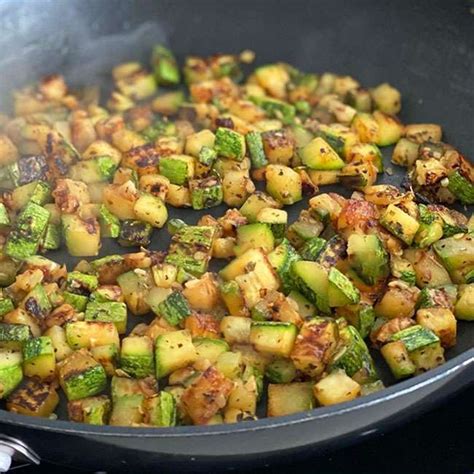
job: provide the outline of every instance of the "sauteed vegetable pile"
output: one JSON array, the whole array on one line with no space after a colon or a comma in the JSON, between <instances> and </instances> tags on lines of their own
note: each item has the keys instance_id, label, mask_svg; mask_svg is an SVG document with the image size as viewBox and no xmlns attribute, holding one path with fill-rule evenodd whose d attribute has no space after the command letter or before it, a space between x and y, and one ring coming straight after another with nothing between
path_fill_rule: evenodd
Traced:
<instances>
[{"instance_id":1,"label":"sauteed vegetable pile","mask_svg":"<svg viewBox=\"0 0 474 474\"><path fill-rule=\"evenodd\" d=\"M133 62L119 65L112 70L113 89L104 108L97 86L71 91L61 75L52 75L13 94L13 116L0 115L0 393L8 410L32 416L54 416L61 395L66 398L69 420L93 424L166 427L181 424L221 424L290 414L351 400L384 388L368 347L379 350L395 380L415 375L442 364L448 350L456 344L457 320L474 321L474 220L443 204L474 204L474 168L464 156L442 140L442 128L435 124L402 124L396 115L401 110L401 94L388 83L366 90L353 77L303 72L283 62L257 67L243 80L254 53L187 58L181 71L172 52L161 45L154 48L149 67ZM381 147L393 145L392 163L409 168L403 189L375 182L384 169ZM189 207L199 211L225 203L228 207L218 218L200 212L196 226L168 216L171 207ZM64 246L77 262L69 269L46 255ZM102 239L114 239L131 253L100 255ZM172 236L168 251L158 251L149 245L153 233ZM291 223L285 207L309 197L308 207ZM318 190L320 186L338 183L352 191L351 196Z\"/></svg>"}]
</instances>

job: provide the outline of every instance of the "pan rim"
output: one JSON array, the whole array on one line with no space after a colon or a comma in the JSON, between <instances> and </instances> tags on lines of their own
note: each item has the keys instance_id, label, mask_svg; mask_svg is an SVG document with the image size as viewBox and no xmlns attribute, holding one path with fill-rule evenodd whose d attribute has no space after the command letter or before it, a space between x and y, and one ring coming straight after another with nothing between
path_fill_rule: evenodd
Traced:
<instances>
[{"instance_id":1,"label":"pan rim","mask_svg":"<svg viewBox=\"0 0 474 474\"><path fill-rule=\"evenodd\" d=\"M319 407L307 412L272 418L267 417L257 420L234 424L206 426L182 426L166 428L146 427L125 427L105 425L97 426L63 420L54 420L46 418L37 418L0 410L0 422L23 428L81 436L93 436L101 438L115 437L120 438L132 437L157 438L190 438L198 436L216 436L259 431L273 429L335 417L381 404L401 397L453 375L457 375L468 369L470 365L474 365L474 347L454 357L442 365L425 373L412 378L399 382L380 391L351 401L325 407ZM442 398L448 396L450 392L446 391ZM468 379L463 385L474 382ZM403 411L408 410L408 405Z\"/></svg>"}]
</instances>

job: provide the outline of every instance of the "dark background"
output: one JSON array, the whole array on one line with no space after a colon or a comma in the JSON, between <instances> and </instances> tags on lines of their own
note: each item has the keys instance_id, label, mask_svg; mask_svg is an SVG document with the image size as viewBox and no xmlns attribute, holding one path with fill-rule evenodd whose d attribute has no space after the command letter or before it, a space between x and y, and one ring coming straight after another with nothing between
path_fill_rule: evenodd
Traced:
<instances>
[{"instance_id":1,"label":"dark background","mask_svg":"<svg viewBox=\"0 0 474 474\"><path fill-rule=\"evenodd\" d=\"M474 385L427 413L414 419L409 423L384 434L378 434L358 444L329 452L325 455L303 459L293 457L285 463L279 461L277 466L270 465L266 468L250 471L259 474L302 473L315 472L319 474L390 473L405 474L418 473L470 474L474 472L474 451L473 447L474 429ZM23 468L16 471L22 474L61 474L68 472L72 474L85 472L44 463L40 468L32 467ZM140 461L137 457L136 473L144 473L148 471L140 468ZM230 472L242 472L231 466L227 466ZM177 473L181 471L175 468L172 472Z\"/></svg>"}]
</instances>

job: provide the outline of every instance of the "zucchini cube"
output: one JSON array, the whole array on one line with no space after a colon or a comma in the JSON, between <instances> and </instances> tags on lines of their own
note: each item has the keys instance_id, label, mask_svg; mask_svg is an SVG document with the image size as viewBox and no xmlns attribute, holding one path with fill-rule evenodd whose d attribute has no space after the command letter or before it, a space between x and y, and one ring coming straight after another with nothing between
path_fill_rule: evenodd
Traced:
<instances>
[{"instance_id":1,"label":"zucchini cube","mask_svg":"<svg viewBox=\"0 0 474 474\"><path fill-rule=\"evenodd\" d=\"M340 170L345 166L345 162L339 156L333 148L321 137L316 137L307 144L300 152L303 163L308 167L312 169L325 171L332 170Z\"/></svg>"},{"instance_id":2,"label":"zucchini cube","mask_svg":"<svg viewBox=\"0 0 474 474\"><path fill-rule=\"evenodd\" d=\"M250 335L250 341L257 351L283 357L287 357L290 355L294 345L297 334L297 327L292 323L268 321L262 322L253 321L251 324Z\"/></svg>"},{"instance_id":3,"label":"zucchini cube","mask_svg":"<svg viewBox=\"0 0 474 474\"><path fill-rule=\"evenodd\" d=\"M125 334L127 325L127 308L125 303L119 302L96 302L92 301L87 304L85 312L85 321L95 321L110 322L114 324L119 334Z\"/></svg>"},{"instance_id":4,"label":"zucchini cube","mask_svg":"<svg viewBox=\"0 0 474 474\"><path fill-rule=\"evenodd\" d=\"M17 220L9 234L5 246L5 254L10 257L16 259L21 260L36 254L38 251L41 240L47 227L50 215L49 211L31 201L25 207L18 216Z\"/></svg>"},{"instance_id":5,"label":"zucchini cube","mask_svg":"<svg viewBox=\"0 0 474 474\"><path fill-rule=\"evenodd\" d=\"M159 163L159 170L160 174L168 178L171 183L177 185L184 185L188 180L193 178L195 170L195 163L193 157L185 155L170 155L172 156L161 157Z\"/></svg>"},{"instance_id":6,"label":"zucchini cube","mask_svg":"<svg viewBox=\"0 0 474 474\"><path fill-rule=\"evenodd\" d=\"M34 379L30 379L24 384L23 384L12 393L7 401L7 410L16 413L29 416L42 417L47 418L54 412L59 402L59 398L55 384L46 383L42 380Z\"/></svg>"},{"instance_id":7,"label":"zucchini cube","mask_svg":"<svg viewBox=\"0 0 474 474\"><path fill-rule=\"evenodd\" d=\"M249 156L252 164L252 168L261 168L267 165L268 161L265 154L261 132L252 131L247 133L245 137Z\"/></svg>"},{"instance_id":8,"label":"zucchini cube","mask_svg":"<svg viewBox=\"0 0 474 474\"><path fill-rule=\"evenodd\" d=\"M191 203L194 210L201 210L217 206L222 203L223 193L222 183L219 177L213 176L209 176L209 177L197 180L190 180L189 185L191 196Z\"/></svg>"},{"instance_id":9,"label":"zucchini cube","mask_svg":"<svg viewBox=\"0 0 474 474\"><path fill-rule=\"evenodd\" d=\"M242 161L245 156L246 149L245 142L245 137L241 134L233 130L226 128L220 127L216 130L215 139L215 143L214 147L218 156L232 159L238 161Z\"/></svg>"},{"instance_id":10,"label":"zucchini cube","mask_svg":"<svg viewBox=\"0 0 474 474\"><path fill-rule=\"evenodd\" d=\"M328 295L328 302L330 307L345 306L345 305L356 304L360 301L360 292L346 276L336 268L332 267L329 271L328 280L329 278Z\"/></svg>"},{"instance_id":11,"label":"zucchini cube","mask_svg":"<svg viewBox=\"0 0 474 474\"><path fill-rule=\"evenodd\" d=\"M176 425L177 417L176 403L174 397L171 393L165 391L161 391L158 396L146 399L144 402L144 422L150 425L160 427L170 427Z\"/></svg>"},{"instance_id":12,"label":"zucchini cube","mask_svg":"<svg viewBox=\"0 0 474 474\"><path fill-rule=\"evenodd\" d=\"M313 389L314 395L320 405L326 406L340 403L352 400L358 397L361 391L361 386L347 375L343 370L337 370L322 379L314 385Z\"/></svg>"},{"instance_id":13,"label":"zucchini cube","mask_svg":"<svg viewBox=\"0 0 474 474\"><path fill-rule=\"evenodd\" d=\"M163 300L156 305L152 303L150 305L154 313L164 318L170 325L176 326L180 324L185 318L191 314L191 311L188 303L184 296L179 291L173 291L166 296Z\"/></svg>"},{"instance_id":14,"label":"zucchini cube","mask_svg":"<svg viewBox=\"0 0 474 474\"><path fill-rule=\"evenodd\" d=\"M98 279L96 275L88 274L77 271L73 271L68 273L66 280L66 289L70 292L81 295L88 295L97 289L98 285Z\"/></svg>"},{"instance_id":15,"label":"zucchini cube","mask_svg":"<svg viewBox=\"0 0 474 474\"><path fill-rule=\"evenodd\" d=\"M153 374L154 370L154 365L153 344L151 339L146 336L128 336L122 340L122 343L120 355L120 365L123 371L135 378L143 378Z\"/></svg>"},{"instance_id":16,"label":"zucchini cube","mask_svg":"<svg viewBox=\"0 0 474 474\"><path fill-rule=\"evenodd\" d=\"M76 400L92 396L98 394L104 390L106 386L106 374L102 365L95 360L88 351L83 349L74 352L59 364L59 382L69 401L70 400Z\"/></svg>"},{"instance_id":17,"label":"zucchini cube","mask_svg":"<svg viewBox=\"0 0 474 474\"><path fill-rule=\"evenodd\" d=\"M98 255L100 247L100 226L98 221L94 218L83 219L79 216L74 214L64 214L61 216L63 231L63 236L69 253L73 256L79 257L94 256Z\"/></svg>"},{"instance_id":18,"label":"zucchini cube","mask_svg":"<svg viewBox=\"0 0 474 474\"><path fill-rule=\"evenodd\" d=\"M179 84L180 80L180 73L178 65L172 51L162 45L157 45L153 48L151 62L155 78L158 85L166 86Z\"/></svg>"},{"instance_id":19,"label":"zucchini cube","mask_svg":"<svg viewBox=\"0 0 474 474\"><path fill-rule=\"evenodd\" d=\"M144 222L137 220L124 220L122 223L118 240L119 244L125 247L146 247L150 244L153 227L148 222Z\"/></svg>"},{"instance_id":20,"label":"zucchini cube","mask_svg":"<svg viewBox=\"0 0 474 474\"><path fill-rule=\"evenodd\" d=\"M408 245L410 246L420 226L419 222L408 214L403 211L399 208L392 204L390 204L385 210L380 217L380 224L397 237L399 238Z\"/></svg>"},{"instance_id":21,"label":"zucchini cube","mask_svg":"<svg viewBox=\"0 0 474 474\"><path fill-rule=\"evenodd\" d=\"M14 350L18 350L22 349L23 345L27 340L31 339L32 335L31 330L29 326L25 324L14 324L0 323L0 347Z\"/></svg>"},{"instance_id":22,"label":"zucchini cube","mask_svg":"<svg viewBox=\"0 0 474 474\"><path fill-rule=\"evenodd\" d=\"M98 221L100 226L101 236L105 238L117 238L120 233L120 221L115 215L111 213L105 205L101 205L99 211Z\"/></svg>"},{"instance_id":23,"label":"zucchini cube","mask_svg":"<svg viewBox=\"0 0 474 474\"><path fill-rule=\"evenodd\" d=\"M205 337L193 338L193 344L196 349L198 359L205 359L209 360L213 365L217 360L221 353L231 350L227 342L221 339L207 338Z\"/></svg>"},{"instance_id":24,"label":"zucchini cube","mask_svg":"<svg viewBox=\"0 0 474 474\"><path fill-rule=\"evenodd\" d=\"M119 347L119 335L116 327L113 322L91 321L77 321L66 324L66 335L67 341L71 348L75 349L84 348L109 344L115 344Z\"/></svg>"},{"instance_id":25,"label":"zucchini cube","mask_svg":"<svg viewBox=\"0 0 474 474\"><path fill-rule=\"evenodd\" d=\"M1 317L15 309L13 302L10 298L2 296L0 296L0 317Z\"/></svg>"},{"instance_id":26,"label":"zucchini cube","mask_svg":"<svg viewBox=\"0 0 474 474\"><path fill-rule=\"evenodd\" d=\"M405 345L402 341L394 341L384 345L381 349L381 353L395 378L398 379L404 378L414 374L416 370L416 366L411 360Z\"/></svg>"},{"instance_id":27,"label":"zucchini cube","mask_svg":"<svg viewBox=\"0 0 474 474\"><path fill-rule=\"evenodd\" d=\"M118 366L119 356L119 350L117 344L113 343L101 345L95 346L90 348L90 351L95 360L103 366L107 376L114 376L116 370Z\"/></svg>"},{"instance_id":28,"label":"zucchini cube","mask_svg":"<svg viewBox=\"0 0 474 474\"><path fill-rule=\"evenodd\" d=\"M103 395L99 396L85 398L78 400L73 400L68 402L68 414L69 420L76 422L94 425L106 425L109 419L111 408L111 402L108 396Z\"/></svg>"},{"instance_id":29,"label":"zucchini cube","mask_svg":"<svg viewBox=\"0 0 474 474\"><path fill-rule=\"evenodd\" d=\"M16 388L23 378L22 367L22 356L20 352L15 352L3 349L0 352L0 399L5 398Z\"/></svg>"},{"instance_id":30,"label":"zucchini cube","mask_svg":"<svg viewBox=\"0 0 474 474\"><path fill-rule=\"evenodd\" d=\"M192 341L189 331L183 330L168 333L158 336L155 343L155 351L156 373L157 378L161 378L181 368L188 366L197 360L197 353Z\"/></svg>"},{"instance_id":31,"label":"zucchini cube","mask_svg":"<svg viewBox=\"0 0 474 474\"><path fill-rule=\"evenodd\" d=\"M23 300L22 304L26 312L37 319L40 320L44 319L52 310L52 305L44 288L40 283L31 290Z\"/></svg>"},{"instance_id":32,"label":"zucchini cube","mask_svg":"<svg viewBox=\"0 0 474 474\"><path fill-rule=\"evenodd\" d=\"M470 284L466 285L461 285L459 288L458 298L455 307L455 315L457 319L470 321L474 319L474 284Z\"/></svg>"},{"instance_id":33,"label":"zucchini cube","mask_svg":"<svg viewBox=\"0 0 474 474\"><path fill-rule=\"evenodd\" d=\"M11 224L11 221L7 210L4 204L0 202L0 231L7 229Z\"/></svg>"},{"instance_id":34,"label":"zucchini cube","mask_svg":"<svg viewBox=\"0 0 474 474\"><path fill-rule=\"evenodd\" d=\"M311 383L305 382L301 382L299 383L275 384L269 384L268 389L268 393L267 416L272 417L289 415L310 410L314 408L314 397Z\"/></svg>"},{"instance_id":35,"label":"zucchini cube","mask_svg":"<svg viewBox=\"0 0 474 474\"><path fill-rule=\"evenodd\" d=\"M33 338L26 341L23 347L23 367L24 375L28 377L36 377L43 380L51 380L55 377L56 367L56 361L54 349L51 338L47 336L42 336L37 338Z\"/></svg>"}]
</instances>

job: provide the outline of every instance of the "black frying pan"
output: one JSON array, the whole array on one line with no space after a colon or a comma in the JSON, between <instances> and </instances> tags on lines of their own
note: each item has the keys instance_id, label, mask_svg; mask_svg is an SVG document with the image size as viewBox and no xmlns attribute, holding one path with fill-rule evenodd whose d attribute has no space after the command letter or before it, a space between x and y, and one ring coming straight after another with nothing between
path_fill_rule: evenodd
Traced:
<instances>
[{"instance_id":1,"label":"black frying pan","mask_svg":"<svg viewBox=\"0 0 474 474\"><path fill-rule=\"evenodd\" d=\"M474 148L474 4L462 1L294 1L219 0L205 1L30 0L3 0L0 4L0 95L2 109L8 107L8 92L47 73L64 72L72 85L104 82L114 64L133 59L146 60L153 43L166 42L182 59L185 54L209 54L217 52L238 52L246 47L256 51L258 63L285 60L304 70L319 72L326 70L353 75L368 87L388 80L401 90L403 97L402 119L407 122L426 121L443 124L446 140L469 156ZM33 419L0 410L1 433L21 439L45 460L96 470L171 468L178 472L208 469L210 465L248 466L304 450L317 451L350 442L419 414L474 380L474 324L460 323L458 344L448 352L446 364L425 374L392 386L378 393L340 405L318 409L307 413L234 425L162 429L99 427L42 419ZM384 175L384 181L400 185L404 170L393 167L393 175ZM200 214L193 211L174 211L173 215L195 223ZM164 248L168 241L164 230L155 236L153 248ZM108 243L102 250L104 254L123 250ZM65 253L58 253L51 258L72 263ZM295 217L304 204L290 210L290 217ZM392 382L387 374L382 372L385 382Z\"/></svg>"}]
</instances>

